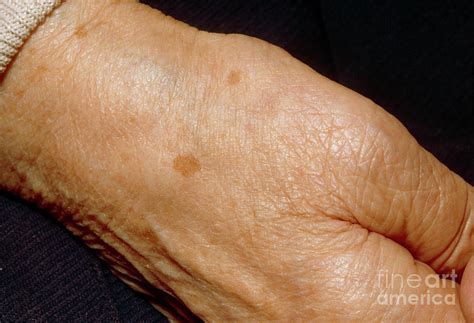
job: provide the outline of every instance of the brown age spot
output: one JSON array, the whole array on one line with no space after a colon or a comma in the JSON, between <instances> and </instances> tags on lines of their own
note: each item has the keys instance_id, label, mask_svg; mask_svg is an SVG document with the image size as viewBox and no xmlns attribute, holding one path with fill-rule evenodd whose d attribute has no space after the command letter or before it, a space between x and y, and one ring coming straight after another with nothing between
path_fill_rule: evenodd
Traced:
<instances>
[{"instance_id":1,"label":"brown age spot","mask_svg":"<svg viewBox=\"0 0 474 323\"><path fill-rule=\"evenodd\" d=\"M74 36L75 36L79 38L83 38L87 36L87 34L86 25L82 25L75 29Z\"/></svg>"},{"instance_id":2,"label":"brown age spot","mask_svg":"<svg viewBox=\"0 0 474 323\"><path fill-rule=\"evenodd\" d=\"M142 233L141 236L142 237L146 240L149 241L156 241L156 234L149 228L144 228Z\"/></svg>"},{"instance_id":3,"label":"brown age spot","mask_svg":"<svg viewBox=\"0 0 474 323\"><path fill-rule=\"evenodd\" d=\"M120 158L120 159L122 163L126 164L130 162L131 158L130 154L126 152L123 152L119 154Z\"/></svg>"},{"instance_id":4,"label":"brown age spot","mask_svg":"<svg viewBox=\"0 0 474 323\"><path fill-rule=\"evenodd\" d=\"M128 118L128 124L132 126L136 126L140 125L138 116L136 115L130 115Z\"/></svg>"},{"instance_id":5,"label":"brown age spot","mask_svg":"<svg viewBox=\"0 0 474 323\"><path fill-rule=\"evenodd\" d=\"M41 65L37 67L36 70L39 73L44 73L49 69L45 66L43 65Z\"/></svg>"},{"instance_id":6,"label":"brown age spot","mask_svg":"<svg viewBox=\"0 0 474 323\"><path fill-rule=\"evenodd\" d=\"M274 119L278 114L278 109L281 104L279 94L272 91L268 92L269 91L264 91L261 96L258 103L255 106L253 110L256 117L261 118L269 118Z\"/></svg>"},{"instance_id":7,"label":"brown age spot","mask_svg":"<svg viewBox=\"0 0 474 323\"><path fill-rule=\"evenodd\" d=\"M173 161L173 168L184 176L189 177L193 175L197 172L201 170L201 168L199 160L197 159L192 155L188 154L189 155L180 155L176 157Z\"/></svg>"},{"instance_id":8,"label":"brown age spot","mask_svg":"<svg viewBox=\"0 0 474 323\"><path fill-rule=\"evenodd\" d=\"M227 77L227 83L232 86L239 84L241 80L241 76L239 71L235 70L233 71L231 71Z\"/></svg>"},{"instance_id":9,"label":"brown age spot","mask_svg":"<svg viewBox=\"0 0 474 323\"><path fill-rule=\"evenodd\" d=\"M37 81L42 79L43 75L48 71L48 68L47 67L43 65L40 65L33 69L33 71L32 75L28 77L31 82Z\"/></svg>"},{"instance_id":10,"label":"brown age spot","mask_svg":"<svg viewBox=\"0 0 474 323\"><path fill-rule=\"evenodd\" d=\"M24 94L25 94L25 90L23 89L22 89L15 91L14 94L17 99L19 99L23 98Z\"/></svg>"}]
</instances>

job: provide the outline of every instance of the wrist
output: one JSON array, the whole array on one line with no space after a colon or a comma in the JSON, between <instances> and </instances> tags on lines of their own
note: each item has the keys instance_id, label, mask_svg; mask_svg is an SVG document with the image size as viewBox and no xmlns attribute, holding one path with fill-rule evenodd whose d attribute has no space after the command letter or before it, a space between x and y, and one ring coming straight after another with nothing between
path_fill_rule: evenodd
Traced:
<instances>
[{"instance_id":1,"label":"wrist","mask_svg":"<svg viewBox=\"0 0 474 323\"><path fill-rule=\"evenodd\" d=\"M96 202L84 206L83 200L111 193L107 176L103 176L106 169L112 173L119 158L128 159L128 168L137 172L142 165L136 161L136 156L126 157L131 147L137 147L142 143L136 142L145 136L150 119L156 105L166 105L156 96L148 95L159 89L164 93L170 93L170 86L186 66L188 58L185 54L193 38L195 30L164 16L160 13L133 1L79 1L71 0L65 2L41 25L27 42L4 78L0 88L0 167L10 171L0 173L0 188L16 192L26 199L57 208L102 208ZM112 204L124 196L114 196L110 198ZM139 115L141 122L130 122ZM134 177L124 174L128 181ZM153 159L160 159L154 154Z\"/></svg>"},{"instance_id":2,"label":"wrist","mask_svg":"<svg viewBox=\"0 0 474 323\"><path fill-rule=\"evenodd\" d=\"M160 58L173 55L183 58L172 65L179 67L185 65L186 58L180 54L181 48L192 36L192 29L165 17L160 13L136 2L127 0L116 1L70 0L64 2L31 36L13 62L0 85L0 132L4 140L0 140L0 151L13 163L25 160L35 160L39 152L54 165L58 160L52 161L56 156L46 156L48 143L56 147L55 155L66 156L66 150L81 149L70 142L86 147L91 142L80 142L87 137L84 133L73 133L77 124L100 122L105 126L116 121L119 116L105 115L101 107L114 107L130 104L126 108L132 113L131 106L142 100L141 88L158 87L157 82L150 82L150 77L157 78L161 75L143 75L141 68L143 60L149 74L157 74L159 62L148 62L158 54ZM99 131L88 126L82 127L83 132ZM101 142L94 142L96 147L99 151ZM117 91L117 84L122 87ZM10 187L1 182L2 186ZM8 143L15 143L13 147Z\"/></svg>"},{"instance_id":3,"label":"wrist","mask_svg":"<svg viewBox=\"0 0 474 323\"><path fill-rule=\"evenodd\" d=\"M88 237L96 237L91 246L107 250L107 255L112 254L107 244L117 248L120 240L110 233L108 240L100 241L101 228L113 218L126 218L131 197L126 192L146 193L133 186L134 172L141 172L132 161L126 162L127 147L137 146L122 136L122 129L131 133L129 138L141 138L142 127L127 128L135 112L138 102L145 104L138 93L150 93L150 88L159 88L155 79L171 80L169 77L156 77L160 62L152 58L175 54L183 60L173 65L181 67L186 59L180 54L182 45L192 38L193 30L133 1L68 0L64 2L30 37L5 75L0 87L0 169L7 170L0 172L0 189L11 191L46 208L60 218L76 234L81 235L87 243ZM124 280L127 276L135 278L130 265L123 269L123 259L118 262ZM126 171L121 175L116 161L123 157ZM125 114L110 112L124 107ZM146 65L147 71L138 70Z\"/></svg>"},{"instance_id":4,"label":"wrist","mask_svg":"<svg viewBox=\"0 0 474 323\"><path fill-rule=\"evenodd\" d=\"M49 139L41 135L50 130L51 121L61 116L59 110L74 97L74 93L67 90L66 86L71 80L70 72L74 66L74 60L78 56L81 45L78 40L74 45L71 36L76 28L98 13L100 9L90 0L83 1L71 0L64 2L49 15L33 32L2 76L0 87L0 151L0 166L11 171L0 173L0 187L9 190L19 190L25 198L29 199L32 195L39 194L44 195L45 185L33 185L32 181L37 182L40 171L36 169L35 163L40 153L45 152L44 145ZM27 177L35 177L37 180L28 180Z\"/></svg>"}]
</instances>

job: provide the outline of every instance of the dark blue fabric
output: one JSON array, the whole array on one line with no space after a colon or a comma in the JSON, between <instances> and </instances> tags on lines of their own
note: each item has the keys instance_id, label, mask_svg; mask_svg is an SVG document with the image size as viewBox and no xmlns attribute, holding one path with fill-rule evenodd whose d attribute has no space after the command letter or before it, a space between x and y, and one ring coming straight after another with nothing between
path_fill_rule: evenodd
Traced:
<instances>
[{"instance_id":1,"label":"dark blue fabric","mask_svg":"<svg viewBox=\"0 0 474 323\"><path fill-rule=\"evenodd\" d=\"M0 194L0 322L14 321L85 322L163 322L167 320L153 309L145 299L131 290L115 278L103 263L77 239L73 237L58 223L49 216L10 196Z\"/></svg>"}]
</instances>

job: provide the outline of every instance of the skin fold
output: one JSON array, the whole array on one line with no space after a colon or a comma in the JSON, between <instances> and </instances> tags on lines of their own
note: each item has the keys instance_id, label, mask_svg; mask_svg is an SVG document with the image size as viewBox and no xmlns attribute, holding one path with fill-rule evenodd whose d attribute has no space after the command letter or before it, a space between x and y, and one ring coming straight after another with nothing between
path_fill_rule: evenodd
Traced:
<instances>
[{"instance_id":1,"label":"skin fold","mask_svg":"<svg viewBox=\"0 0 474 323\"><path fill-rule=\"evenodd\" d=\"M0 187L46 208L108 262L115 273L133 288L163 301L160 308L177 320L191 317L186 307L200 318L211 321L305 321L316 319L323 321L472 321L473 277L472 261L462 280L461 275L473 253L473 188L423 149L398 121L373 102L320 75L275 46L247 36L215 34L199 31L134 1L69 1L65 2L31 37L6 73L0 87ZM455 304L381 304L380 295L427 295L455 296ZM423 283L416 287L406 281L410 277L430 278L435 288ZM458 274L457 283L435 277L453 270Z\"/></svg>"}]
</instances>

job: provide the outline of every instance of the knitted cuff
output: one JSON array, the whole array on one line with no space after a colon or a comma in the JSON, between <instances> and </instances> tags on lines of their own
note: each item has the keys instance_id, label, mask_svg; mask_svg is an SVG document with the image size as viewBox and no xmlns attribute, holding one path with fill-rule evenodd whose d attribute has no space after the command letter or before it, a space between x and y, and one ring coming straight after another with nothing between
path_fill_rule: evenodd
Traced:
<instances>
[{"instance_id":1,"label":"knitted cuff","mask_svg":"<svg viewBox=\"0 0 474 323\"><path fill-rule=\"evenodd\" d=\"M0 0L0 74L4 72L10 62L19 50L27 38L32 32L53 10L57 6L63 1L61 0Z\"/></svg>"}]
</instances>

